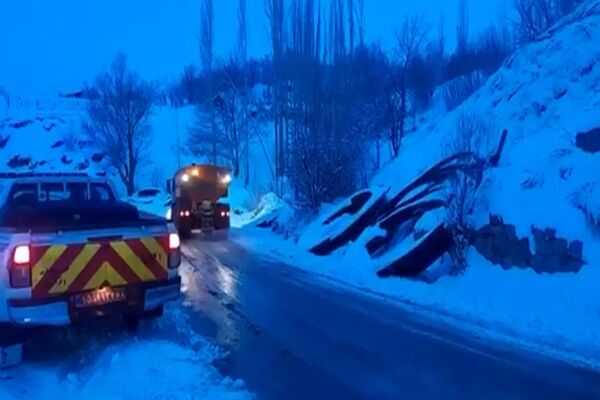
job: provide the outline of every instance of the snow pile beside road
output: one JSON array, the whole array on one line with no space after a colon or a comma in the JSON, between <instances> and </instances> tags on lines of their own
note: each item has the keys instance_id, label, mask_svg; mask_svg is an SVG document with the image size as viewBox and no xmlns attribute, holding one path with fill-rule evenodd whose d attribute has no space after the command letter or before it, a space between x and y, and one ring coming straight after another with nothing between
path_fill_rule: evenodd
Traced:
<instances>
[{"instance_id":1,"label":"snow pile beside road","mask_svg":"<svg viewBox=\"0 0 600 400\"><path fill-rule=\"evenodd\" d=\"M19 367L15 372L9 371L12 380L0 380L0 398L7 400L48 398L53 399L153 399L248 399L252 398L244 389L242 384L220 376L211 364L216 358L218 353L206 345L199 350L190 349L172 342L159 340L151 341L132 340L108 346L98 357L96 361L84 367L81 371L62 374L59 369L39 365Z\"/></svg>"}]
</instances>

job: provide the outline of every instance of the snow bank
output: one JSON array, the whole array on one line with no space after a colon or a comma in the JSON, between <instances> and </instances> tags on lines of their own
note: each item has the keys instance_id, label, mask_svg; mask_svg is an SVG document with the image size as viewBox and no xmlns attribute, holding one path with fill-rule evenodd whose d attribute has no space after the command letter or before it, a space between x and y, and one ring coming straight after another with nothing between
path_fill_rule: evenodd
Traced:
<instances>
[{"instance_id":1,"label":"snow bank","mask_svg":"<svg viewBox=\"0 0 600 400\"><path fill-rule=\"evenodd\" d=\"M8 400L18 399L62 398L69 399L200 399L248 399L252 397L244 391L242 383L222 378L211 364L217 356L216 352L209 347L193 350L169 341L155 340L150 341L133 339L112 345L102 351L96 360L79 371L70 372L63 375L59 369L46 365L23 366L15 371L9 371L12 380L0 380L0 398Z\"/></svg>"},{"instance_id":2,"label":"snow bank","mask_svg":"<svg viewBox=\"0 0 600 400\"><path fill-rule=\"evenodd\" d=\"M189 316L179 303L165 308L165 314L158 322L144 324L137 337L120 332L99 330L94 336L88 332L82 336L72 336L78 341L74 345L77 351L73 351L69 346L73 346L70 341L62 337L58 341L46 336L36 341L48 340L48 343L36 343L36 350L66 342L64 350L51 351L49 356L44 355L40 357L43 361L27 360L17 368L0 372L0 400L25 399L141 399L220 399L243 400L253 398L242 382L223 377L213 365L226 355L223 350L211 344L192 330L188 320Z\"/></svg>"}]
</instances>

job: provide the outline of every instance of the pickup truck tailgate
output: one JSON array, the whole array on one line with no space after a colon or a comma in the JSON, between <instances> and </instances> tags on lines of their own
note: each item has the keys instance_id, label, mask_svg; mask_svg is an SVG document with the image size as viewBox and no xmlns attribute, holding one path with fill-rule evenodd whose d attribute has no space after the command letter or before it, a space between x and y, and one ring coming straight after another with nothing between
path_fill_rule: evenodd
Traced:
<instances>
[{"instance_id":1,"label":"pickup truck tailgate","mask_svg":"<svg viewBox=\"0 0 600 400\"><path fill-rule=\"evenodd\" d=\"M138 239L107 239L91 240L85 243L77 244L37 245L31 247L32 289L32 298L38 299L86 291L108 286L115 287L131 285L147 282L166 280L168 276L168 236L150 236Z\"/></svg>"}]
</instances>

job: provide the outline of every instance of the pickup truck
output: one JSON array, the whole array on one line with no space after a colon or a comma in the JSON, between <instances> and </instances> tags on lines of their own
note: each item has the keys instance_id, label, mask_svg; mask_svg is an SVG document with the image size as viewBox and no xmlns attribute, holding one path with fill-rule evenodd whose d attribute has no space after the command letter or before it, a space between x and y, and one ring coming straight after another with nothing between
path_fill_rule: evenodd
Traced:
<instances>
[{"instance_id":1,"label":"pickup truck","mask_svg":"<svg viewBox=\"0 0 600 400\"><path fill-rule=\"evenodd\" d=\"M0 349L19 344L25 333L39 326L60 326L85 323L91 319L114 315L121 317L134 329L141 319L161 317L164 304L179 298L181 282L178 271L181 258L179 238L174 228L165 219L140 212L132 205L119 201L109 180L79 174L11 174L0 174Z\"/></svg>"}]
</instances>

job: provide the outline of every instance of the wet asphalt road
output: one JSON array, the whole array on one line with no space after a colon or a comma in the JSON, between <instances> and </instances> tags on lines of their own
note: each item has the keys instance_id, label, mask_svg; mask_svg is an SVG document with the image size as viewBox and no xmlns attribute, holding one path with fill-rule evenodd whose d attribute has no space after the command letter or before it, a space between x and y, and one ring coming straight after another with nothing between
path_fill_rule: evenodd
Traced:
<instances>
[{"instance_id":1,"label":"wet asphalt road","mask_svg":"<svg viewBox=\"0 0 600 400\"><path fill-rule=\"evenodd\" d=\"M229 356L219 366L223 373L244 380L249 389L263 399L600 399L600 375L579 369L542 357L480 341L373 298L328 285L304 272L252 254L232 241L207 241L195 239L184 246L185 264L182 271L187 288L185 301L193 329L229 351Z\"/></svg>"}]
</instances>

